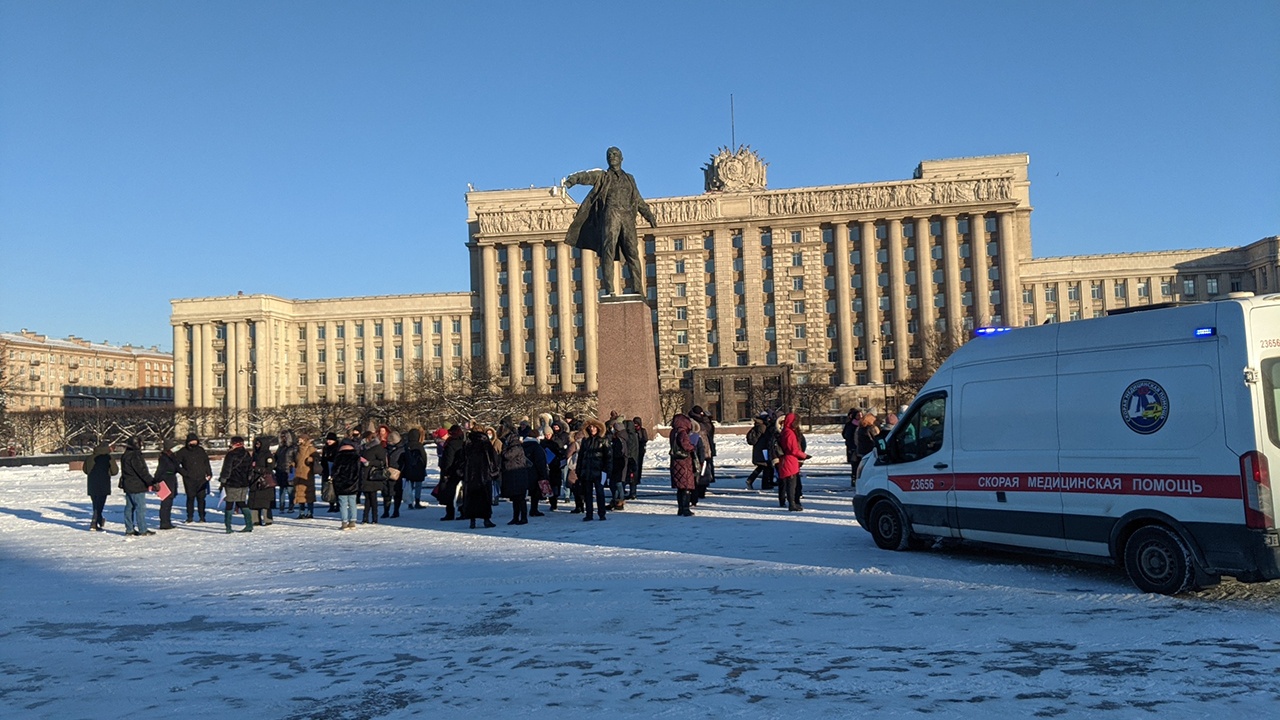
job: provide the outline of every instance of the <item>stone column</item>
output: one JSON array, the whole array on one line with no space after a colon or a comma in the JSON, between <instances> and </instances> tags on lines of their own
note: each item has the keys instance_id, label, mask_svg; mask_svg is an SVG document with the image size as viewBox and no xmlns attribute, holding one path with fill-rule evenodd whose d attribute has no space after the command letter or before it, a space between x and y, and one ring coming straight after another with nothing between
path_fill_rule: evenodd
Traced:
<instances>
[{"instance_id":1,"label":"stone column","mask_svg":"<svg viewBox=\"0 0 1280 720\"><path fill-rule=\"evenodd\" d=\"M238 431L243 435L247 430L243 421L244 414L249 406L249 372L248 333L246 321L240 320L233 323L236 360L235 365L229 368L230 381L235 387L235 402L232 406L235 414L235 424Z\"/></svg>"},{"instance_id":2,"label":"stone column","mask_svg":"<svg viewBox=\"0 0 1280 720\"><path fill-rule=\"evenodd\" d=\"M550 391L549 379L550 371L549 345L548 336L550 332L548 325L548 286L547 281L546 244L538 243L532 246L532 265L534 326L533 330L535 342L534 348L535 382L536 392L545 394Z\"/></svg>"},{"instance_id":3,"label":"stone column","mask_svg":"<svg viewBox=\"0 0 1280 720\"><path fill-rule=\"evenodd\" d=\"M497 276L497 249L495 245L484 245L481 249L482 259L481 298L483 317L483 361L487 370L492 370L495 375L500 364L499 357L500 344L499 309L498 289L496 284ZM427 320L424 316L424 325L422 337L424 348L423 367L430 368Z\"/></svg>"},{"instance_id":4,"label":"stone column","mask_svg":"<svg viewBox=\"0 0 1280 720\"><path fill-rule=\"evenodd\" d=\"M510 349L510 369L511 389L516 392L523 392L523 382L525 375L526 352L525 347L526 337L523 298L528 289L523 286L523 271L522 246L508 247L508 302Z\"/></svg>"},{"instance_id":5,"label":"stone column","mask_svg":"<svg viewBox=\"0 0 1280 720\"><path fill-rule=\"evenodd\" d=\"M596 392L598 388L598 380L599 358L597 345L598 339L598 302L599 286L597 278L598 263L596 253L584 250L581 254L583 285L583 297L585 365L585 383L587 392Z\"/></svg>"},{"instance_id":6,"label":"stone column","mask_svg":"<svg viewBox=\"0 0 1280 720\"><path fill-rule=\"evenodd\" d=\"M191 348L192 360L191 371L192 377L190 403L191 407L205 407L207 402L205 385L209 382L209 374L205 369L205 350L204 331L205 325L200 323L194 323L190 326L192 331Z\"/></svg>"},{"instance_id":7,"label":"stone column","mask_svg":"<svg viewBox=\"0 0 1280 720\"><path fill-rule=\"evenodd\" d=\"M201 350L200 359L200 389L201 407L210 408L215 407L216 399L213 394L213 390L216 385L213 369L216 353L213 347L213 341L216 335L216 329L212 323L206 322L196 326Z\"/></svg>"},{"instance_id":8,"label":"stone column","mask_svg":"<svg viewBox=\"0 0 1280 720\"><path fill-rule=\"evenodd\" d=\"M1047 303L1045 295L1047 284L1035 283L1032 287L1033 309L1033 324L1037 325L1042 323L1046 319L1047 307Z\"/></svg>"},{"instance_id":9,"label":"stone column","mask_svg":"<svg viewBox=\"0 0 1280 720\"><path fill-rule=\"evenodd\" d=\"M572 303L573 284L572 277L572 249L566 242L558 242L556 246L557 295L558 335L559 341L558 358L559 391L567 393L575 390L572 379L573 369L573 347L574 333Z\"/></svg>"},{"instance_id":10,"label":"stone column","mask_svg":"<svg viewBox=\"0 0 1280 720\"><path fill-rule=\"evenodd\" d=\"M277 320L268 315L260 324L256 344L257 367L256 386L258 408L271 408L280 406L277 377L280 366L280 353L284 338L276 330Z\"/></svg>"},{"instance_id":11,"label":"stone column","mask_svg":"<svg viewBox=\"0 0 1280 720\"><path fill-rule=\"evenodd\" d=\"M985 218L981 215L970 214L971 267L973 272L974 302L974 327L990 324L991 318L989 267L989 257L986 246Z\"/></svg>"},{"instance_id":12,"label":"stone column","mask_svg":"<svg viewBox=\"0 0 1280 720\"><path fill-rule=\"evenodd\" d=\"M882 345L887 339L881 337L877 261L877 245L875 225L872 220L863 220L860 227L861 237L862 272L864 339L867 360L868 382L877 384L884 382L881 359Z\"/></svg>"},{"instance_id":13,"label":"stone column","mask_svg":"<svg viewBox=\"0 0 1280 720\"><path fill-rule=\"evenodd\" d=\"M943 216L943 244L946 310L948 332L952 338L959 338L963 336L962 318L964 311L962 302L963 292L960 269L959 254L959 240L957 234L957 217L953 215Z\"/></svg>"},{"instance_id":14,"label":"stone column","mask_svg":"<svg viewBox=\"0 0 1280 720\"><path fill-rule=\"evenodd\" d=\"M832 225L836 296L836 312L838 355L838 372L841 384L850 386L855 384L853 326L849 255L848 228L847 222L837 221Z\"/></svg>"},{"instance_id":15,"label":"stone column","mask_svg":"<svg viewBox=\"0 0 1280 720\"><path fill-rule=\"evenodd\" d=\"M1013 212L1000 212L998 216L999 228L998 246L1002 296L1002 312L1005 319L1003 325L1015 327L1022 325L1020 265L1015 237L1014 216Z\"/></svg>"},{"instance_id":16,"label":"stone column","mask_svg":"<svg viewBox=\"0 0 1280 720\"><path fill-rule=\"evenodd\" d=\"M891 312L892 334L895 341L894 348L894 379L898 380L906 377L911 340L907 328L905 297L907 293L903 253L902 220L895 218L888 222L889 259L890 275L889 296L891 300Z\"/></svg>"},{"instance_id":17,"label":"stone column","mask_svg":"<svg viewBox=\"0 0 1280 720\"><path fill-rule=\"evenodd\" d=\"M187 384L188 374L188 361L191 357L191 348L187 346L186 338L185 325L173 325L173 347L174 369L173 375L174 389L174 403L176 408L190 407L191 403Z\"/></svg>"},{"instance_id":18,"label":"stone column","mask_svg":"<svg viewBox=\"0 0 1280 720\"><path fill-rule=\"evenodd\" d=\"M933 274L931 247L931 237L929 233L929 218L916 218L915 223L915 237L917 280L916 284L918 301L917 315L919 322L920 338L934 336L934 320L935 316ZM927 349L922 346L922 351Z\"/></svg>"}]
</instances>

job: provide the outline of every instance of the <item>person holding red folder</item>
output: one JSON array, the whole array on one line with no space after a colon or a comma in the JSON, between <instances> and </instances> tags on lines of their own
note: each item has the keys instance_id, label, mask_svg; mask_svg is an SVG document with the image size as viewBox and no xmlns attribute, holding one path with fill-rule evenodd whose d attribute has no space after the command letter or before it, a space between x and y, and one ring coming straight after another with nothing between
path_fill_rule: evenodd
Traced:
<instances>
[{"instance_id":1,"label":"person holding red folder","mask_svg":"<svg viewBox=\"0 0 1280 720\"><path fill-rule=\"evenodd\" d=\"M162 444L162 452L159 458L155 478L161 502L160 507L160 519L159 530L166 530L175 528L170 517L178 484L178 473L179 465L169 441Z\"/></svg>"}]
</instances>

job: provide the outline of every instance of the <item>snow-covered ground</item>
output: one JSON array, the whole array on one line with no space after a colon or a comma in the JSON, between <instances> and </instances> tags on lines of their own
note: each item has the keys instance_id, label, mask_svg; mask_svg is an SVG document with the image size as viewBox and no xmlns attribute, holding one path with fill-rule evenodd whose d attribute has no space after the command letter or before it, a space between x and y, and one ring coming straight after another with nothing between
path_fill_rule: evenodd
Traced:
<instances>
[{"instance_id":1,"label":"snow-covered ground","mask_svg":"<svg viewBox=\"0 0 1280 720\"><path fill-rule=\"evenodd\" d=\"M651 468L639 499L601 524L561 511L519 527L506 526L510 505L500 505L493 530L468 530L465 522L442 523L440 508L404 512L399 520L342 533L334 514L307 521L284 519L250 534L225 535L219 519L127 541L121 535L122 496L110 498L107 533L88 533L84 475L59 468L0 469L0 713L5 717L359 718L524 716L568 718L637 717L1070 717L1269 717L1280 710L1280 588L1232 584L1180 599L1141 595L1115 569L969 548L911 553L881 552L854 522L840 438L812 434L804 513L787 513L769 496L744 489L748 450L740 437L721 439L721 480L693 518L678 518L664 477Z\"/></svg>"}]
</instances>

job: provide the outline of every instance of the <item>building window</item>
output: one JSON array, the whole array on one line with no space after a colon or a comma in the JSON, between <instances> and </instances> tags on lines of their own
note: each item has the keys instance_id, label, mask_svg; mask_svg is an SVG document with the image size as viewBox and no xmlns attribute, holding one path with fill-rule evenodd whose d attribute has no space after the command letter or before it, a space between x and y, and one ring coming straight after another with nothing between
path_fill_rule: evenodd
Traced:
<instances>
[{"instance_id":1,"label":"building window","mask_svg":"<svg viewBox=\"0 0 1280 720\"><path fill-rule=\"evenodd\" d=\"M802 300L793 301L793 314L798 315L803 315L805 312L805 302Z\"/></svg>"},{"instance_id":2,"label":"building window","mask_svg":"<svg viewBox=\"0 0 1280 720\"><path fill-rule=\"evenodd\" d=\"M345 338L345 323L337 323L335 327L335 334L336 338L341 339Z\"/></svg>"},{"instance_id":3,"label":"building window","mask_svg":"<svg viewBox=\"0 0 1280 720\"><path fill-rule=\"evenodd\" d=\"M1068 299L1072 301L1080 301L1080 287L1079 283L1068 283Z\"/></svg>"},{"instance_id":4,"label":"building window","mask_svg":"<svg viewBox=\"0 0 1280 720\"><path fill-rule=\"evenodd\" d=\"M393 334L396 336L403 336L403 321L395 321L393 324Z\"/></svg>"},{"instance_id":5,"label":"building window","mask_svg":"<svg viewBox=\"0 0 1280 720\"><path fill-rule=\"evenodd\" d=\"M327 374L323 372L319 372L317 378L317 385L323 386L327 384Z\"/></svg>"},{"instance_id":6,"label":"building window","mask_svg":"<svg viewBox=\"0 0 1280 720\"><path fill-rule=\"evenodd\" d=\"M441 334L442 330L442 320L438 319L432 321L432 332L437 335Z\"/></svg>"},{"instance_id":7,"label":"building window","mask_svg":"<svg viewBox=\"0 0 1280 720\"><path fill-rule=\"evenodd\" d=\"M459 341L452 344L453 352L453 357L461 357L462 353L462 345Z\"/></svg>"},{"instance_id":8,"label":"building window","mask_svg":"<svg viewBox=\"0 0 1280 720\"><path fill-rule=\"evenodd\" d=\"M687 297L687 284L682 282L675 284L675 293L677 297Z\"/></svg>"},{"instance_id":9,"label":"building window","mask_svg":"<svg viewBox=\"0 0 1280 720\"><path fill-rule=\"evenodd\" d=\"M676 336L675 343L681 345L688 345L688 335L687 330L677 330L676 332Z\"/></svg>"},{"instance_id":10,"label":"building window","mask_svg":"<svg viewBox=\"0 0 1280 720\"><path fill-rule=\"evenodd\" d=\"M802 266L803 262L803 253L796 252L791 254L791 265L794 267L798 267Z\"/></svg>"},{"instance_id":11,"label":"building window","mask_svg":"<svg viewBox=\"0 0 1280 720\"><path fill-rule=\"evenodd\" d=\"M794 337L798 339L802 339L806 338L807 332L806 325L802 324L798 324L794 326Z\"/></svg>"},{"instance_id":12,"label":"building window","mask_svg":"<svg viewBox=\"0 0 1280 720\"><path fill-rule=\"evenodd\" d=\"M423 346L420 344L415 344L413 348L413 355L414 359L422 359L423 355Z\"/></svg>"},{"instance_id":13,"label":"building window","mask_svg":"<svg viewBox=\"0 0 1280 720\"><path fill-rule=\"evenodd\" d=\"M1183 295L1186 297L1194 297L1196 294L1195 280L1190 278L1183 280Z\"/></svg>"},{"instance_id":14,"label":"building window","mask_svg":"<svg viewBox=\"0 0 1280 720\"><path fill-rule=\"evenodd\" d=\"M403 359L404 355L402 346L396 345L398 346L394 346L394 358L398 360Z\"/></svg>"},{"instance_id":15,"label":"building window","mask_svg":"<svg viewBox=\"0 0 1280 720\"><path fill-rule=\"evenodd\" d=\"M340 363L345 362L345 347L339 347L336 351L336 360ZM357 354L361 360L363 358L362 354L363 352L363 348L357 348Z\"/></svg>"},{"instance_id":16,"label":"building window","mask_svg":"<svg viewBox=\"0 0 1280 720\"><path fill-rule=\"evenodd\" d=\"M735 330L735 342L747 342L747 329L744 327L736 327Z\"/></svg>"},{"instance_id":17,"label":"building window","mask_svg":"<svg viewBox=\"0 0 1280 720\"><path fill-rule=\"evenodd\" d=\"M365 384L365 374L363 370L356 370L356 384Z\"/></svg>"},{"instance_id":18,"label":"building window","mask_svg":"<svg viewBox=\"0 0 1280 720\"><path fill-rule=\"evenodd\" d=\"M327 352L325 348L319 348L317 351L317 361L322 364L327 362Z\"/></svg>"},{"instance_id":19,"label":"building window","mask_svg":"<svg viewBox=\"0 0 1280 720\"><path fill-rule=\"evenodd\" d=\"M675 261L675 274L684 274L686 271L686 262L683 258Z\"/></svg>"},{"instance_id":20,"label":"building window","mask_svg":"<svg viewBox=\"0 0 1280 720\"><path fill-rule=\"evenodd\" d=\"M384 383L384 370L379 369L375 371L375 384L380 384Z\"/></svg>"},{"instance_id":21,"label":"building window","mask_svg":"<svg viewBox=\"0 0 1280 720\"><path fill-rule=\"evenodd\" d=\"M685 248L685 243L683 238L675 238L673 241L673 250L678 251L683 251Z\"/></svg>"},{"instance_id":22,"label":"building window","mask_svg":"<svg viewBox=\"0 0 1280 720\"><path fill-rule=\"evenodd\" d=\"M1172 289L1173 283L1172 278L1165 277L1161 279L1161 288L1160 292L1163 297L1171 297L1173 293Z\"/></svg>"},{"instance_id":23,"label":"building window","mask_svg":"<svg viewBox=\"0 0 1280 720\"><path fill-rule=\"evenodd\" d=\"M433 343L433 357L442 357L442 345L439 343Z\"/></svg>"},{"instance_id":24,"label":"building window","mask_svg":"<svg viewBox=\"0 0 1280 720\"><path fill-rule=\"evenodd\" d=\"M1218 279L1211 277L1206 279L1206 294L1211 297L1217 295L1219 291L1218 286Z\"/></svg>"},{"instance_id":25,"label":"building window","mask_svg":"<svg viewBox=\"0 0 1280 720\"><path fill-rule=\"evenodd\" d=\"M1114 285L1114 297L1117 299L1123 299L1127 297L1127 287L1125 281L1116 281Z\"/></svg>"},{"instance_id":26,"label":"building window","mask_svg":"<svg viewBox=\"0 0 1280 720\"><path fill-rule=\"evenodd\" d=\"M1149 296L1149 280L1140 280L1136 287L1137 296L1140 298L1145 298Z\"/></svg>"},{"instance_id":27,"label":"building window","mask_svg":"<svg viewBox=\"0 0 1280 720\"><path fill-rule=\"evenodd\" d=\"M1103 297L1102 281L1091 281L1091 298L1094 300L1101 300Z\"/></svg>"},{"instance_id":28,"label":"building window","mask_svg":"<svg viewBox=\"0 0 1280 720\"><path fill-rule=\"evenodd\" d=\"M796 276L792 278L792 291L804 291L804 280L803 276Z\"/></svg>"},{"instance_id":29,"label":"building window","mask_svg":"<svg viewBox=\"0 0 1280 720\"><path fill-rule=\"evenodd\" d=\"M1023 302L1026 304L1034 304L1034 289L1029 286L1024 286L1023 293Z\"/></svg>"},{"instance_id":30,"label":"building window","mask_svg":"<svg viewBox=\"0 0 1280 720\"><path fill-rule=\"evenodd\" d=\"M675 319L679 321L687 321L687 308L683 306L675 308Z\"/></svg>"},{"instance_id":31,"label":"building window","mask_svg":"<svg viewBox=\"0 0 1280 720\"><path fill-rule=\"evenodd\" d=\"M1052 302L1056 303L1058 299L1057 289L1056 285L1047 285L1045 288L1045 302Z\"/></svg>"},{"instance_id":32,"label":"building window","mask_svg":"<svg viewBox=\"0 0 1280 720\"><path fill-rule=\"evenodd\" d=\"M689 359L687 355L679 355L677 358L677 364L679 369L685 369L689 368Z\"/></svg>"},{"instance_id":33,"label":"building window","mask_svg":"<svg viewBox=\"0 0 1280 720\"><path fill-rule=\"evenodd\" d=\"M792 243L802 243L802 233L799 231L792 231L790 234L790 239Z\"/></svg>"},{"instance_id":34,"label":"building window","mask_svg":"<svg viewBox=\"0 0 1280 720\"><path fill-rule=\"evenodd\" d=\"M455 318L452 322L452 330L453 334L460 334L462 326L461 320Z\"/></svg>"},{"instance_id":35,"label":"building window","mask_svg":"<svg viewBox=\"0 0 1280 720\"><path fill-rule=\"evenodd\" d=\"M337 385L345 385L346 376L345 371L337 371Z\"/></svg>"},{"instance_id":36,"label":"building window","mask_svg":"<svg viewBox=\"0 0 1280 720\"><path fill-rule=\"evenodd\" d=\"M383 337L383 323L379 321L374 321L374 337Z\"/></svg>"},{"instance_id":37,"label":"building window","mask_svg":"<svg viewBox=\"0 0 1280 720\"><path fill-rule=\"evenodd\" d=\"M355 348L355 360L358 362L364 361L365 357L365 351L362 346ZM338 361L344 361L343 351L340 347Z\"/></svg>"},{"instance_id":38,"label":"building window","mask_svg":"<svg viewBox=\"0 0 1280 720\"><path fill-rule=\"evenodd\" d=\"M423 325L421 320L414 320L412 324L412 331L414 335L421 335Z\"/></svg>"}]
</instances>

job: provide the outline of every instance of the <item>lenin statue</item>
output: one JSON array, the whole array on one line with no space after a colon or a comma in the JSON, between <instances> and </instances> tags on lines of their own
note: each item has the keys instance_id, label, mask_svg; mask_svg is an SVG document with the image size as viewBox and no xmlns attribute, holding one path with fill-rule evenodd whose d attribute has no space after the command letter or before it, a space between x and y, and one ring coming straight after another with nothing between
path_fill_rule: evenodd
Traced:
<instances>
[{"instance_id":1,"label":"lenin statue","mask_svg":"<svg viewBox=\"0 0 1280 720\"><path fill-rule=\"evenodd\" d=\"M634 292L645 296L645 277L637 243L635 221L637 213L646 219L651 227L658 227L653 213L639 193L633 176L621 169L622 153L617 147L610 147L607 152L608 169L577 172L566 177L564 181L565 188L580 184L594 186L577 211L566 236L566 242L571 246L598 253L601 262L604 294L614 295L613 278L614 261L620 256L629 268Z\"/></svg>"}]
</instances>

